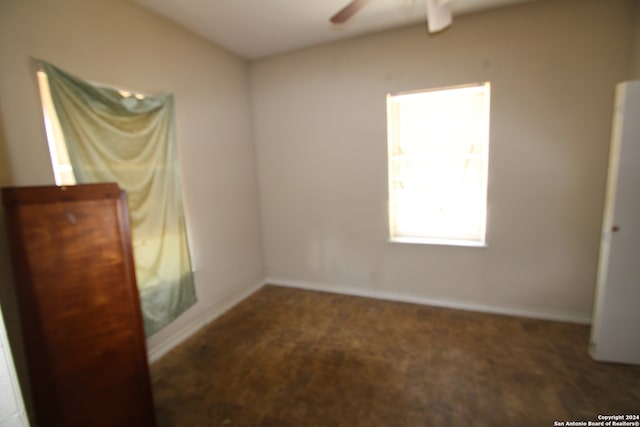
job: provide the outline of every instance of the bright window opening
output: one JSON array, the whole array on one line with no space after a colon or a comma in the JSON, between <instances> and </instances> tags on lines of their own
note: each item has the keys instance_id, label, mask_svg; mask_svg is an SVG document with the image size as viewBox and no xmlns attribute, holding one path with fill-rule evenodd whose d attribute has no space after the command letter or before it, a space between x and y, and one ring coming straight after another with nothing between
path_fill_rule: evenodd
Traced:
<instances>
[{"instance_id":1,"label":"bright window opening","mask_svg":"<svg viewBox=\"0 0 640 427\"><path fill-rule=\"evenodd\" d=\"M76 181L61 128L51 95L48 79L46 73L38 70L37 75L41 98L41 102L45 124L45 128L56 185L60 186L67 185L75 185Z\"/></svg>"},{"instance_id":2,"label":"bright window opening","mask_svg":"<svg viewBox=\"0 0 640 427\"><path fill-rule=\"evenodd\" d=\"M489 137L490 83L486 82L482 84L391 95L387 96L389 182L389 208L390 240L399 242L478 246L484 246L486 241L487 196Z\"/></svg>"}]
</instances>

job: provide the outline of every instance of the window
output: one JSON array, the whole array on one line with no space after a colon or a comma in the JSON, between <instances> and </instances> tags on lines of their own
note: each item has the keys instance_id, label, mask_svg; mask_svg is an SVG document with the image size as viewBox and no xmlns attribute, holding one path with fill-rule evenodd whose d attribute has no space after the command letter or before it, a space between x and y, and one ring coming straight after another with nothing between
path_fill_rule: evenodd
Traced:
<instances>
[{"instance_id":1,"label":"window","mask_svg":"<svg viewBox=\"0 0 640 427\"><path fill-rule=\"evenodd\" d=\"M196 302L194 279L188 245L177 159L177 148L175 138L174 99L172 94L145 95L92 84L69 74L48 63L39 60L38 78L47 135L56 183L60 186L96 182L117 182L127 193L136 275L146 335L151 335L170 322Z\"/></svg>"},{"instance_id":2,"label":"window","mask_svg":"<svg viewBox=\"0 0 640 427\"><path fill-rule=\"evenodd\" d=\"M64 138L51 96L51 93L47 76L44 71L38 70L37 75L41 98L41 104L45 123L45 127L55 181L57 186L70 185L75 185L76 182Z\"/></svg>"},{"instance_id":3,"label":"window","mask_svg":"<svg viewBox=\"0 0 640 427\"><path fill-rule=\"evenodd\" d=\"M387 96L390 237L391 241L473 246L484 246L486 234L490 83L486 82L480 84L391 95Z\"/></svg>"}]
</instances>

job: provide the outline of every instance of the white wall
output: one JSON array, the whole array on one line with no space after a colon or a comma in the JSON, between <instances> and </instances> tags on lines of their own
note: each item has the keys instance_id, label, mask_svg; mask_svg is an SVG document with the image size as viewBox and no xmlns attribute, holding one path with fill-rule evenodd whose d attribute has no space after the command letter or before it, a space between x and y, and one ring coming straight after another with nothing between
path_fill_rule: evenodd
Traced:
<instances>
[{"instance_id":1,"label":"white wall","mask_svg":"<svg viewBox=\"0 0 640 427\"><path fill-rule=\"evenodd\" d=\"M24 427L28 426L28 422L20 390L14 368L13 360L7 339L2 314L2 310L0 310L0 427Z\"/></svg>"},{"instance_id":2,"label":"white wall","mask_svg":"<svg viewBox=\"0 0 640 427\"><path fill-rule=\"evenodd\" d=\"M608 149L614 83L629 77L632 33L632 1L558 0L537 2L456 18L452 28L438 35L428 35L421 25L263 59L251 64L252 105L259 174L264 251L268 282L354 293L583 321L590 319L595 278ZM488 248L476 248L395 244L387 243L385 94L394 92L485 81L492 83Z\"/></svg>"},{"instance_id":3,"label":"white wall","mask_svg":"<svg viewBox=\"0 0 640 427\"><path fill-rule=\"evenodd\" d=\"M248 67L246 62L127 0L22 0L0 2L0 186L54 184L53 180L34 72L30 64L30 57L44 59L82 78L144 92L171 92L175 94L177 139L180 153L184 192L196 271L197 304L148 341L149 351L156 357L180 339L262 284L263 270L254 151L251 138ZM10 337L17 331L5 232L0 214L0 296Z\"/></svg>"}]
</instances>

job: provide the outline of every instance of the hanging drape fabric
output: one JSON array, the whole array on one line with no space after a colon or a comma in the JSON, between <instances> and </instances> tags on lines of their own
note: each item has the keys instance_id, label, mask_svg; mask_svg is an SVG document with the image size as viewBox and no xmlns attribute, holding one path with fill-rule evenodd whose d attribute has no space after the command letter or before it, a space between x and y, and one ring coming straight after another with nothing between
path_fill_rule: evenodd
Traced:
<instances>
[{"instance_id":1,"label":"hanging drape fabric","mask_svg":"<svg viewBox=\"0 0 640 427\"><path fill-rule=\"evenodd\" d=\"M150 335L170 322L196 302L195 288L189 254L178 168L177 150L175 141L173 96L169 94L154 96L133 95L109 88L96 86L68 74L48 63L41 62L40 67L47 75L52 99L68 151L70 160L77 183L116 182L127 192L131 223L134 254L146 335Z\"/></svg>"}]
</instances>

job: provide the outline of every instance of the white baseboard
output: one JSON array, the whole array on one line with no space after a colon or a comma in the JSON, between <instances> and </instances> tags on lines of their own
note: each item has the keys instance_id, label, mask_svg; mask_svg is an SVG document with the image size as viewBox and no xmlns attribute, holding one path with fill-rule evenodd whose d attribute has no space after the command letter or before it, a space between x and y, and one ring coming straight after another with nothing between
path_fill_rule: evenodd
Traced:
<instances>
[{"instance_id":1,"label":"white baseboard","mask_svg":"<svg viewBox=\"0 0 640 427\"><path fill-rule=\"evenodd\" d=\"M314 283L276 278L269 278L265 280L265 284L334 293L417 304L479 312L547 320L590 325L592 317L577 313L570 313L547 310L539 310L517 307L500 306L444 299L435 299L395 293L387 291L356 289L338 285Z\"/></svg>"},{"instance_id":2,"label":"white baseboard","mask_svg":"<svg viewBox=\"0 0 640 427\"><path fill-rule=\"evenodd\" d=\"M263 281L252 286L243 292L237 295L219 305L214 306L210 311L196 321L192 322L181 329L172 336L153 349L148 351L148 357L149 363L155 362L174 348L189 338L205 326L216 319L239 303L264 286L265 282Z\"/></svg>"},{"instance_id":3,"label":"white baseboard","mask_svg":"<svg viewBox=\"0 0 640 427\"><path fill-rule=\"evenodd\" d=\"M513 307L492 305L453 300L428 298L377 290L352 288L333 284L323 284L277 278L269 278L252 286L246 290L221 304L213 307L206 315L184 327L148 353L149 362L153 363L197 332L205 326L254 293L266 284L302 289L386 300L472 311L565 322L590 325L592 317L581 314Z\"/></svg>"}]
</instances>

